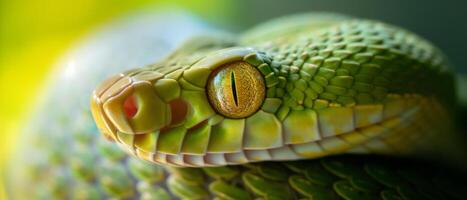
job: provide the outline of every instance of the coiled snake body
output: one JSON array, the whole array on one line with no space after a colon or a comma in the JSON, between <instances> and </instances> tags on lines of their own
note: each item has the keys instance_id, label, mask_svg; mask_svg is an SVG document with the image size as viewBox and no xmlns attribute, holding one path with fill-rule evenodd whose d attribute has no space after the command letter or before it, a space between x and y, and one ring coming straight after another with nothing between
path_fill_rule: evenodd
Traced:
<instances>
[{"instance_id":1,"label":"coiled snake body","mask_svg":"<svg viewBox=\"0 0 467 200\"><path fill-rule=\"evenodd\" d=\"M453 78L441 53L425 40L405 30L379 22L325 14L307 14L282 18L266 23L238 36L209 36L197 37L180 46L168 56L155 64L121 73L106 80L95 89L92 95L91 108L94 119L101 133L114 144L97 142L98 155L85 147L78 151L79 159L69 162L71 173L66 176L57 175L59 182L53 181L46 195L62 198L69 197L87 199L95 198L192 199L363 199L464 198L466 184L451 178L443 167L427 166L429 162L415 161L391 156L423 157L456 161L459 157L456 147L458 140L452 123L455 100ZM93 169L93 160L99 160L98 169ZM65 190L71 181L72 191ZM91 143L92 139L84 137L83 141ZM115 148L116 143L126 154ZM130 154L137 158L130 158L125 155Z\"/></svg>"}]
</instances>

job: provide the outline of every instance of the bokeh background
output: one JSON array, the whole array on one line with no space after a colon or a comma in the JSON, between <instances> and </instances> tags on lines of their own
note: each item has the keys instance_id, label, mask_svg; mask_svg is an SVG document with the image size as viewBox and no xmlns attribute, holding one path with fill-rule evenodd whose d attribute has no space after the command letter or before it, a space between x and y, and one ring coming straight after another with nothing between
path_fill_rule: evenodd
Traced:
<instances>
[{"instance_id":1,"label":"bokeh background","mask_svg":"<svg viewBox=\"0 0 467 200\"><path fill-rule=\"evenodd\" d=\"M71 48L82 38L91 33L99 27L116 19L143 10L157 12L164 9L176 7L190 12L208 22L234 32L239 32L260 22L275 17L292 13L311 11L332 11L367 18L375 19L398 25L417 33L431 41L446 53L458 73L467 73L467 1L405 1L401 0L385 1L363 0L350 1L324 0L301 0L291 1L269 0L201 0L196 1L182 0L160 0L156 1L142 0L125 1L119 0L82 0L78 1L42 0L0 0L0 161L0 170L3 163L7 161L11 148L17 141L19 130L30 114L41 95L52 68L57 59ZM4 196L0 184L0 200Z\"/></svg>"}]
</instances>

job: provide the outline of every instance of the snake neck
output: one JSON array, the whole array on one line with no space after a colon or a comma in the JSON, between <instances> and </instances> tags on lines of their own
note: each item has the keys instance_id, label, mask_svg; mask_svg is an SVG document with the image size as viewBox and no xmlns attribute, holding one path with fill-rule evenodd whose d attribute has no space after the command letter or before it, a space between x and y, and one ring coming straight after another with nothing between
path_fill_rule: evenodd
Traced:
<instances>
[{"instance_id":1,"label":"snake neck","mask_svg":"<svg viewBox=\"0 0 467 200\"><path fill-rule=\"evenodd\" d=\"M382 144L373 145L382 150L384 145L401 152L411 149L421 149L417 146L439 146L441 150L454 143L446 133L453 132L452 116L455 106L455 98L452 73L448 70L444 56L434 47L426 41L411 33L379 22L349 20L324 29L293 34L294 37L280 36L265 42L257 43L253 46L271 58L270 64L277 76L279 81L276 87L268 89L267 96L281 99L282 103L277 109L276 116L282 121L287 133L288 119L292 116L303 117L301 123L314 124L316 119L328 122L319 129L328 129L321 137L328 137L374 127L383 126L388 120L401 119L407 121L389 128L395 133L390 136L373 139ZM414 141L420 145L413 145L408 141ZM453 152L449 149L447 155ZM312 112L317 114L303 114ZM442 137L433 137L435 134Z\"/></svg>"},{"instance_id":2,"label":"snake neck","mask_svg":"<svg viewBox=\"0 0 467 200\"><path fill-rule=\"evenodd\" d=\"M369 21L347 21L327 29L303 34L291 42L289 38L285 44L281 38L257 45L257 48L273 58L271 65L279 77L280 81L276 89L277 96L284 97L290 108L301 109L302 107L313 108L313 100L321 99L331 104L339 104L344 106L356 104L370 104L383 102L388 94L418 94L426 96L434 96L444 102L452 102L454 96L452 75L448 70L444 59L437 49L420 38L406 31L396 30L392 27L381 23Z\"/></svg>"}]
</instances>

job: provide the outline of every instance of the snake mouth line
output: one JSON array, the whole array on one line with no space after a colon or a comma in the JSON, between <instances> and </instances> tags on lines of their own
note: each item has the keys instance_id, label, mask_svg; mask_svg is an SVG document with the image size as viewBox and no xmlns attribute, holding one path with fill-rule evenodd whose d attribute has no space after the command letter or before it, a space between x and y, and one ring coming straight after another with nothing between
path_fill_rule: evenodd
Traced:
<instances>
[{"instance_id":1,"label":"snake mouth line","mask_svg":"<svg viewBox=\"0 0 467 200\"><path fill-rule=\"evenodd\" d=\"M139 157L149 161L161 164L166 164L174 166L192 167L234 165L271 160L276 161L304 159L305 158L316 158L338 153L346 152L353 153L367 153L371 152L388 153L394 153L398 151L396 147L384 140L396 130L409 125L411 116L418 111L414 109L404 115L402 118L409 121L402 121L400 117L394 117L383 122L338 135L325 137L319 140L311 142L299 144L287 144L277 148L265 149L250 149L237 152L216 153L192 154L185 153L173 154L159 151L153 152L148 152L138 147L134 142L124 143L125 149L132 149L131 153ZM418 134L416 138L421 136Z\"/></svg>"}]
</instances>

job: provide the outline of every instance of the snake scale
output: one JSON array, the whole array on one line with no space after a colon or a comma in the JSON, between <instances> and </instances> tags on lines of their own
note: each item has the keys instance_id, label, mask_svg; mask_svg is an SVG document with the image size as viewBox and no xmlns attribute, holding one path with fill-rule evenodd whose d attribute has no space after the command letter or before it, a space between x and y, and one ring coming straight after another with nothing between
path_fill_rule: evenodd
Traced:
<instances>
[{"instance_id":1,"label":"snake scale","mask_svg":"<svg viewBox=\"0 0 467 200\"><path fill-rule=\"evenodd\" d=\"M187 41L154 64L122 72L100 83L92 93L91 108L88 103L76 107L85 109L55 116L52 120L64 124L75 124L76 130L70 135L63 134L61 125L38 128L43 137L53 135L53 139L40 140L34 144L44 159L30 159L19 185L30 192L11 195L18 198L59 199L232 199L465 199L467 186L463 173L442 163L462 163L463 142L454 123L455 102L454 79L441 52L425 40L406 30L380 22L333 14L302 14L272 20L236 36L225 34L196 37Z\"/></svg>"}]
</instances>

